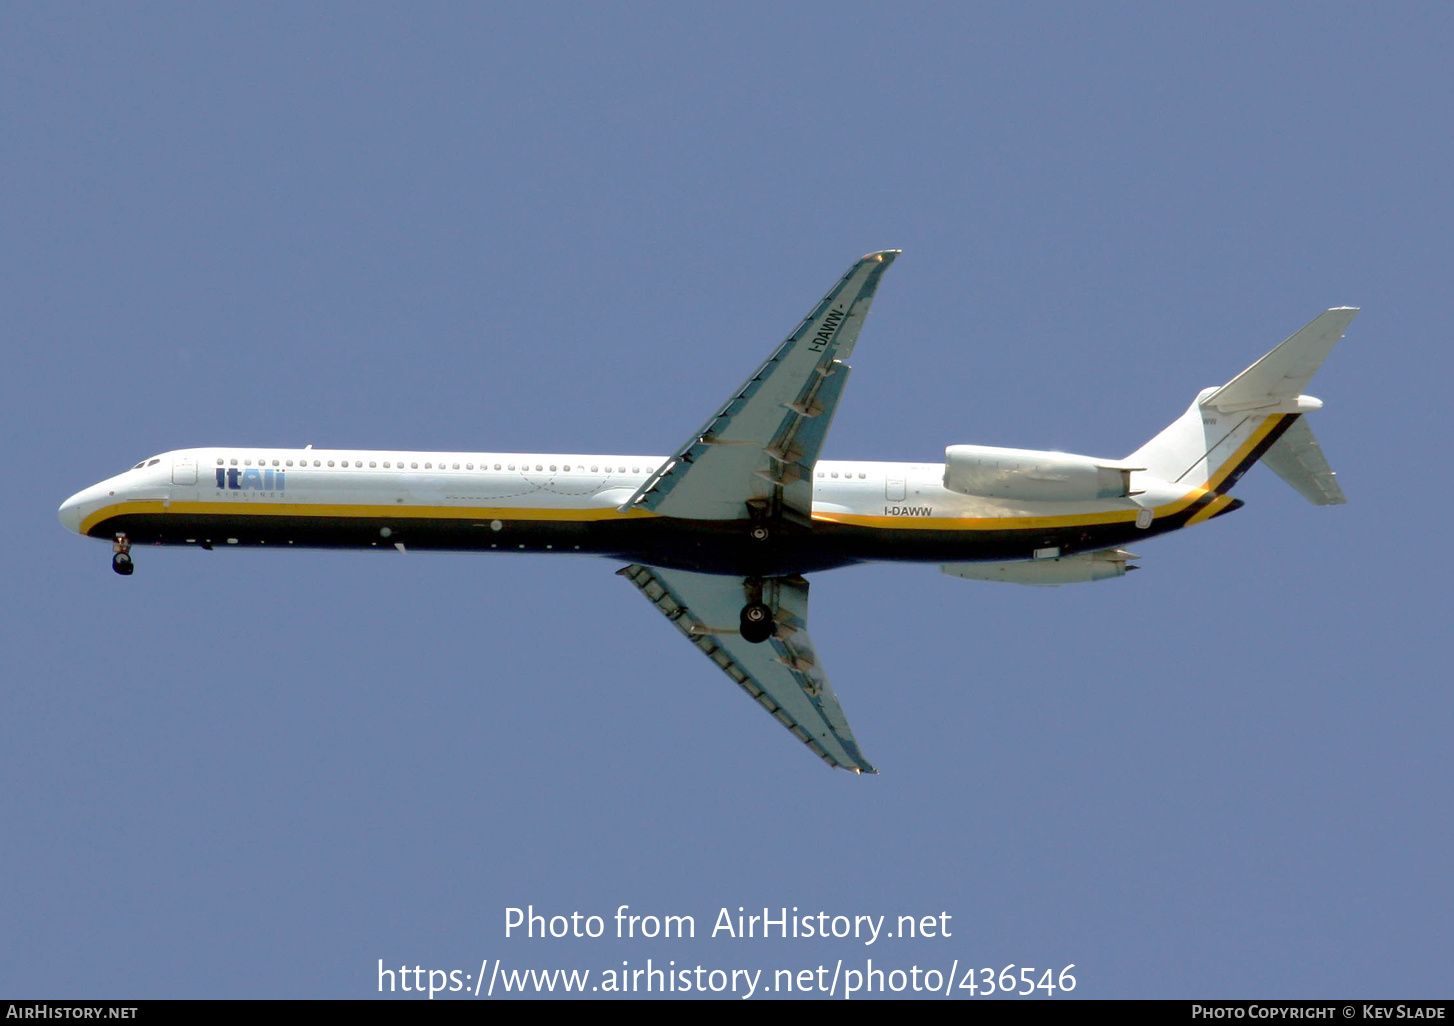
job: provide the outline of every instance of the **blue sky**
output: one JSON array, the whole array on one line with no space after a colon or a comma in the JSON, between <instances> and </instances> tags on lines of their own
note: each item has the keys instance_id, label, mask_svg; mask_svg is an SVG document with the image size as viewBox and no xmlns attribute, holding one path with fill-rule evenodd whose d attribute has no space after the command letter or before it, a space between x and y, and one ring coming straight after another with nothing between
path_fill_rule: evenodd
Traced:
<instances>
[{"instance_id":1,"label":"blue sky","mask_svg":"<svg viewBox=\"0 0 1454 1026\"><path fill-rule=\"evenodd\" d=\"M379 962L446 969L693 965L795 970L829 964L1076 967L1078 996L1449 996L1454 892L1450 877L1447 407L1454 16L1444 5L920 5L559 5L6 6L0 13L0 306L5 315L0 405L15 471L1 497L12 544L0 591L7 670L0 694L2 992L17 996L370 996ZM860 253L903 248L880 290L825 457L938 461L945 445L970 442L1121 456L1329 305L1364 308L1311 390L1328 404L1312 421L1351 502L1317 510L1263 469L1246 478L1238 514L1140 547L1144 570L1124 580L1045 591L954 580L929 567L863 566L813 579L813 637L877 778L829 772L749 702L600 559L141 550L132 579L111 574L105 546L66 534L54 517L65 496L154 452L210 443L665 454L703 421ZM707 937L720 908L951 916L952 937L861 943ZM505 908L693 915L691 941L506 939Z\"/></svg>"}]
</instances>

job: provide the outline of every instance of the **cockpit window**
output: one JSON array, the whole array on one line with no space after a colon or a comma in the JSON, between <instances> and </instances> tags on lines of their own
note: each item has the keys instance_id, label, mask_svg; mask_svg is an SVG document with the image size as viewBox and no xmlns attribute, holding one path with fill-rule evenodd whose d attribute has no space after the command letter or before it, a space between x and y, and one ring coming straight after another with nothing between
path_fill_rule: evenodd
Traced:
<instances>
[{"instance_id":1,"label":"cockpit window","mask_svg":"<svg viewBox=\"0 0 1454 1026\"><path fill-rule=\"evenodd\" d=\"M157 464L160 462L160 458L152 458L147 464L147 466L152 466Z\"/></svg>"},{"instance_id":2,"label":"cockpit window","mask_svg":"<svg viewBox=\"0 0 1454 1026\"><path fill-rule=\"evenodd\" d=\"M143 460L130 469L139 469L143 468L146 464L146 460Z\"/></svg>"}]
</instances>

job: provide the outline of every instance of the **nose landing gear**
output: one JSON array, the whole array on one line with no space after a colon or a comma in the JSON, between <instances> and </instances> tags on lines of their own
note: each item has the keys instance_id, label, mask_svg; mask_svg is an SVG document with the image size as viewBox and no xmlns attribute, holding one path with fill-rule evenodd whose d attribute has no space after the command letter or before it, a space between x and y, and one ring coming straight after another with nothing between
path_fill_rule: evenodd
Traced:
<instances>
[{"instance_id":1,"label":"nose landing gear","mask_svg":"<svg viewBox=\"0 0 1454 1026\"><path fill-rule=\"evenodd\" d=\"M134 573L134 566L130 553L131 544L124 533L117 533L113 545L112 569L118 574L128 576Z\"/></svg>"}]
</instances>

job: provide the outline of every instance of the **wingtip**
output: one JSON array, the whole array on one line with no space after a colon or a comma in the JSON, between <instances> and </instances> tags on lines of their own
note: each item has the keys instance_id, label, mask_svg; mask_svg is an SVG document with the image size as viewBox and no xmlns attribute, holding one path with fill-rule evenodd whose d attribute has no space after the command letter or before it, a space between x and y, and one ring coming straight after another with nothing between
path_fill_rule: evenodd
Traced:
<instances>
[{"instance_id":1,"label":"wingtip","mask_svg":"<svg viewBox=\"0 0 1454 1026\"><path fill-rule=\"evenodd\" d=\"M884 263L890 263L903 251L899 249L887 249L887 250L872 252L865 255L862 259L867 260L875 260Z\"/></svg>"}]
</instances>

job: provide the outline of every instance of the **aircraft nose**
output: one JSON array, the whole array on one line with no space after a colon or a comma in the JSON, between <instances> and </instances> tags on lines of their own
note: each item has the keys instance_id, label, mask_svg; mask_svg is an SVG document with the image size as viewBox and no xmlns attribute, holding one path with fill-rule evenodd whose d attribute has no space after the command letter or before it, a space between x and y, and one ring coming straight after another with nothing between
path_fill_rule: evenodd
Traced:
<instances>
[{"instance_id":1,"label":"aircraft nose","mask_svg":"<svg viewBox=\"0 0 1454 1026\"><path fill-rule=\"evenodd\" d=\"M84 492L72 496L61 505L58 511L60 522L68 529L79 534L83 517L82 506Z\"/></svg>"},{"instance_id":2,"label":"aircraft nose","mask_svg":"<svg viewBox=\"0 0 1454 1026\"><path fill-rule=\"evenodd\" d=\"M58 519L68 529L77 533L82 533L82 525L85 518L105 504L108 494L106 481L81 491L67 499L58 509Z\"/></svg>"}]
</instances>

